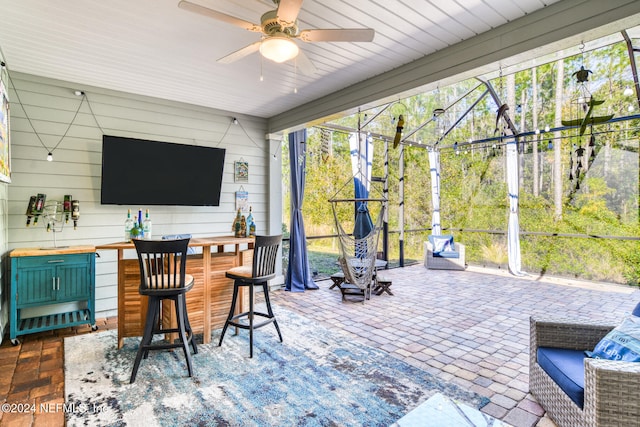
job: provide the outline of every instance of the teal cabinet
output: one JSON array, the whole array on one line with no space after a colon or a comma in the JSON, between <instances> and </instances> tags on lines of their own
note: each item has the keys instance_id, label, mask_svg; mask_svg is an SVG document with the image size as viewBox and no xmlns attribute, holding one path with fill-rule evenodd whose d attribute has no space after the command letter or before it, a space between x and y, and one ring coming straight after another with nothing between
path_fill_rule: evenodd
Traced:
<instances>
[{"instance_id":1,"label":"teal cabinet","mask_svg":"<svg viewBox=\"0 0 640 427\"><path fill-rule=\"evenodd\" d=\"M85 246L50 249L16 249L11 252L11 291L10 336L12 344L17 345L19 335L85 324L92 325L93 330L98 329L95 325L95 248ZM24 310L37 308L47 313L37 316L23 316Z\"/></svg>"}]
</instances>

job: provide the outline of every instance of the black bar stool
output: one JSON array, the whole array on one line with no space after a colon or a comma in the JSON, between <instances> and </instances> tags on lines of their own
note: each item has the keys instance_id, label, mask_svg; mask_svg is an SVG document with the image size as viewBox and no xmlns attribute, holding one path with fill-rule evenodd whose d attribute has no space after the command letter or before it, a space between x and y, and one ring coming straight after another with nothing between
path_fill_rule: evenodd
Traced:
<instances>
[{"instance_id":1,"label":"black bar stool","mask_svg":"<svg viewBox=\"0 0 640 427\"><path fill-rule=\"evenodd\" d=\"M147 358L150 350L163 350L177 348L182 348L184 352L189 376L192 376L192 362L188 344L192 346L194 354L197 354L197 348L189 322L186 307L186 293L193 287L194 281L193 276L186 274L186 265L188 245L190 238L174 240L133 240L138 256L141 282L139 288L139 293L148 297L148 306L144 332L136 357L129 383L134 383L142 357ZM177 320L177 328L162 328L161 304L163 300L174 300ZM167 334L178 333L178 342L152 342L153 336L157 334Z\"/></svg>"},{"instance_id":2,"label":"black bar stool","mask_svg":"<svg viewBox=\"0 0 640 427\"><path fill-rule=\"evenodd\" d=\"M250 350L250 359L253 355L253 330L273 322L281 342L283 341L279 327L272 310L269 297L268 281L274 277L278 249L283 235L275 236L256 236L254 247L253 261L251 266L241 266L233 268L226 272L226 277L234 279L234 287L232 301L228 317L223 328L219 343L221 347L226 332L229 325L249 330ZM239 287L249 287L249 310L245 312L234 315L239 294ZM254 311L254 290L255 286L261 286L263 291L267 313L258 312ZM267 319L257 324L253 321L256 315ZM245 317L248 323L242 321Z\"/></svg>"}]
</instances>

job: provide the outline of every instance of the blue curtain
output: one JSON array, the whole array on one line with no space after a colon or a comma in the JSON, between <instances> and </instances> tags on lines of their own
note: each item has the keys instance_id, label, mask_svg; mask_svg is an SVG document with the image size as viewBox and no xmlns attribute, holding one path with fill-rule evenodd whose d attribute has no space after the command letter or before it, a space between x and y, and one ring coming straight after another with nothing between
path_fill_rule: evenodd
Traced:
<instances>
[{"instance_id":1,"label":"blue curtain","mask_svg":"<svg viewBox=\"0 0 640 427\"><path fill-rule=\"evenodd\" d=\"M308 261L306 239L302 211L306 165L306 128L289 134L289 144L291 179L291 213L289 258L285 286L285 290L293 292L303 292L307 289L319 289L313 280Z\"/></svg>"}]
</instances>

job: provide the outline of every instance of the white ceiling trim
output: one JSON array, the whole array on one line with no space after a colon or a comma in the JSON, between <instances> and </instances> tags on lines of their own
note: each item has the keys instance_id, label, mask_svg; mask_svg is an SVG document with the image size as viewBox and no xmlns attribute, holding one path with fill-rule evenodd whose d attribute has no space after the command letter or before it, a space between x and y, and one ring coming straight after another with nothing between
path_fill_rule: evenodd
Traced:
<instances>
[{"instance_id":1,"label":"white ceiling trim","mask_svg":"<svg viewBox=\"0 0 640 427\"><path fill-rule=\"evenodd\" d=\"M312 123L340 112L353 112L357 108L366 108L416 93L418 88L425 91L425 86L456 76L457 81L494 70L500 66L507 67L533 55L542 56L564 47L572 47L640 23L640 1L630 0L564 0L477 36L441 50L378 76L363 81L277 115L269 118L269 132L276 132L301 126L307 123Z\"/></svg>"}]
</instances>

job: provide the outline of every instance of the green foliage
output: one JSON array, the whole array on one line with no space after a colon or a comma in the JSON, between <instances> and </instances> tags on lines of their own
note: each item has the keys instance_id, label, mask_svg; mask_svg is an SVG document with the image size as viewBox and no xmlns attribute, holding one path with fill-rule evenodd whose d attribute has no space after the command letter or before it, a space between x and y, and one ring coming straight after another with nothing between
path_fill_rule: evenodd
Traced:
<instances>
[{"instance_id":1,"label":"green foliage","mask_svg":"<svg viewBox=\"0 0 640 427\"><path fill-rule=\"evenodd\" d=\"M520 184L519 207L522 263L524 271L640 285L640 241L627 239L640 237L638 198L640 187L638 172L640 120L634 119L590 128L581 136L575 128L563 131L557 140L553 132L529 136L520 140ZM390 137L374 140L373 176L384 176L384 153L394 134L398 114L405 116L405 133L420 128L409 140L424 146L404 145L404 193L405 262L420 262L432 214L428 153L424 145L437 146L441 154L441 224L446 229L453 229L457 241L466 243L468 263L506 268L508 204L504 145L496 136L496 102L488 96L479 100L485 89L476 79L470 79L431 92L422 94L335 121L339 125L354 129L366 122L366 131ZM583 65L593 71L587 88L594 97L607 101L593 114L625 116L635 100L622 92L634 84L624 43L617 43L594 51L537 67L534 82L532 69L516 73L512 90L517 104L509 109L509 115L521 133L556 126L560 120L580 118L583 113L574 107L578 85L572 74ZM321 130L312 127L307 140L307 176L303 213L308 237L336 233L329 200L351 176L348 135L338 131L331 131L331 155L323 156ZM389 148L389 198L390 260L399 258L398 230L400 226L400 148ZM319 272L331 273L338 250L334 239L323 239L312 243L309 249ZM583 160L586 171L578 178L570 174L578 148L587 146L593 140L595 157ZM506 78L497 78L491 81L499 96L506 97ZM558 70L563 70L563 91L556 94ZM555 100L562 102L562 117L555 117ZM288 171L288 148L283 143L283 160ZM285 193L284 208L288 219L289 195ZM561 204L557 201L554 193L557 186L561 191ZM434 118L435 108L446 109L444 113ZM559 151L547 148L550 140ZM476 107L459 119L476 101ZM491 142L469 144L484 138Z\"/></svg>"}]
</instances>

